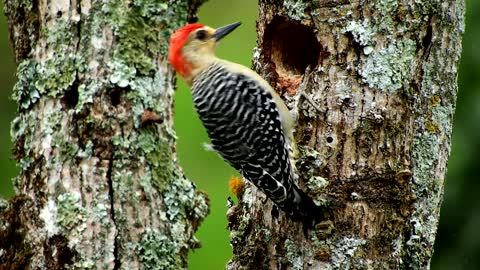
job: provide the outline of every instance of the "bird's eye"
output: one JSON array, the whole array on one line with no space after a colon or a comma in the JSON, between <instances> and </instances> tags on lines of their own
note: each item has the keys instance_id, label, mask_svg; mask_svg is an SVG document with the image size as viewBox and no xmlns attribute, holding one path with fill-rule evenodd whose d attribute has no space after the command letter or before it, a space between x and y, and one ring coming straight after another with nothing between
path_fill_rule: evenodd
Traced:
<instances>
[{"instance_id":1,"label":"bird's eye","mask_svg":"<svg viewBox=\"0 0 480 270\"><path fill-rule=\"evenodd\" d=\"M207 37L207 31L205 30L199 30L196 34L196 38L202 41L205 41Z\"/></svg>"}]
</instances>

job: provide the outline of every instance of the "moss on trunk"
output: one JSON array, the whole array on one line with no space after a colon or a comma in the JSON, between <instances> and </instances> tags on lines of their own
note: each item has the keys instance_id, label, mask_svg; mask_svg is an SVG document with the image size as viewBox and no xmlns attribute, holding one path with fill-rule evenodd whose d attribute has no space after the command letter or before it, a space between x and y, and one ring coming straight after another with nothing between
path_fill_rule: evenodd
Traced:
<instances>
[{"instance_id":1,"label":"moss on trunk","mask_svg":"<svg viewBox=\"0 0 480 270\"><path fill-rule=\"evenodd\" d=\"M22 1L5 1L5 12L8 18L11 39L18 68L13 97L18 102L18 115L12 123L11 134L15 143L14 154L20 168L20 173L15 182L16 196L8 203L2 216L2 258L7 258L6 264L18 269L63 269L67 268L106 269L185 269L188 250L200 246L194 234L199 224L209 212L208 199L204 194L197 192L193 183L186 179L177 163L172 112L175 77L167 62L168 38L174 30L184 24L188 17L193 17L201 1ZM11 215L13 210L20 215Z\"/></svg>"}]
</instances>

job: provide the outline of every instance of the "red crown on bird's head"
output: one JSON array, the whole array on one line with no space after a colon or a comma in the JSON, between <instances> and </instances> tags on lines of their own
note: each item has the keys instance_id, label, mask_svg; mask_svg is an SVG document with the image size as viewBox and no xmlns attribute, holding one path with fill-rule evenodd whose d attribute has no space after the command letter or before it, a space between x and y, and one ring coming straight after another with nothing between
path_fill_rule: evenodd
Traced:
<instances>
[{"instance_id":1,"label":"red crown on bird's head","mask_svg":"<svg viewBox=\"0 0 480 270\"><path fill-rule=\"evenodd\" d=\"M187 40L189 34L197 29L204 27L204 25L200 24L189 24L182 27L172 34L170 38L169 53L169 60L171 64L178 73L183 77L189 72L191 68L188 64L183 57L181 50Z\"/></svg>"}]
</instances>

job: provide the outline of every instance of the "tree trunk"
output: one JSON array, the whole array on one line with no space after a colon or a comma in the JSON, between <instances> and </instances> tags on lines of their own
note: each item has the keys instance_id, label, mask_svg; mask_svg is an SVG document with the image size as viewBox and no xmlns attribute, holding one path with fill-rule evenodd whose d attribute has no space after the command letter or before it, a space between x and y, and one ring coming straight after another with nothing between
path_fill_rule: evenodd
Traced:
<instances>
[{"instance_id":1,"label":"tree trunk","mask_svg":"<svg viewBox=\"0 0 480 270\"><path fill-rule=\"evenodd\" d=\"M457 66L461 50L461 39L464 28L464 1L460 0L419 2L410 0L396 1L307 1L284 1L260 0L260 13L258 21L258 40L253 62L254 68L268 80L284 98L298 119L295 137L298 147L296 162L300 184L317 202L330 206L325 220L305 235L300 224L296 224L281 213L279 217L269 201L252 186L248 186L239 203L228 211L234 255L226 268L233 269L428 269L433 249L443 191L457 89Z\"/></svg>"},{"instance_id":2,"label":"tree trunk","mask_svg":"<svg viewBox=\"0 0 480 270\"><path fill-rule=\"evenodd\" d=\"M208 212L208 198L197 192L193 183L185 178L177 163L172 117L172 105L175 77L167 62L168 38L175 29L185 24L187 17L192 17L201 1L107 1L5 0L5 12L8 18L11 39L18 68L13 97L18 102L18 115L12 123L11 133L15 143L14 155L20 167L20 174L15 181L16 196L0 207L0 269L185 269L188 250L199 246L194 233Z\"/></svg>"}]
</instances>

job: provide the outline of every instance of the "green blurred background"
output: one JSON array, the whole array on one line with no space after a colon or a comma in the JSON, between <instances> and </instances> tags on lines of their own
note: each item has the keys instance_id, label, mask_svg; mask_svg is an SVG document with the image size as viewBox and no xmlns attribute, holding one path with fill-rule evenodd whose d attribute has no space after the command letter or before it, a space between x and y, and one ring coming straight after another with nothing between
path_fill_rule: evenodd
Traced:
<instances>
[{"instance_id":1,"label":"green blurred background","mask_svg":"<svg viewBox=\"0 0 480 270\"><path fill-rule=\"evenodd\" d=\"M463 50L459 76L459 89L457 107L454 124L452 151L449 162L444 202L442 206L440 223L431 270L454 269L480 269L480 198L479 194L480 182L477 153L480 153L480 52L480 2L476 0L466 0L467 5L466 22L466 30L463 42ZM226 226L226 200L229 195L227 184L228 178L236 173L213 153L204 150L203 143L207 141L207 137L194 111L188 88L180 80L175 102L175 126L178 137L178 156L187 176L196 182L197 186L209 194L212 202L212 213L201 226L196 236L202 241L203 247L191 253L189 269L223 269L231 254ZM244 22L233 34L224 40L218 50L219 56L250 67L252 50L255 45L255 21L257 14L257 5L255 0L210 0L201 7L199 14L200 22L215 27L238 21ZM10 122L15 116L15 105L10 99L15 77L15 67L8 37L5 16L0 16L0 77L2 90L0 94L0 171L3 172L0 181L0 194L9 199L13 194L11 180L16 174L15 164L11 159Z\"/></svg>"}]
</instances>

